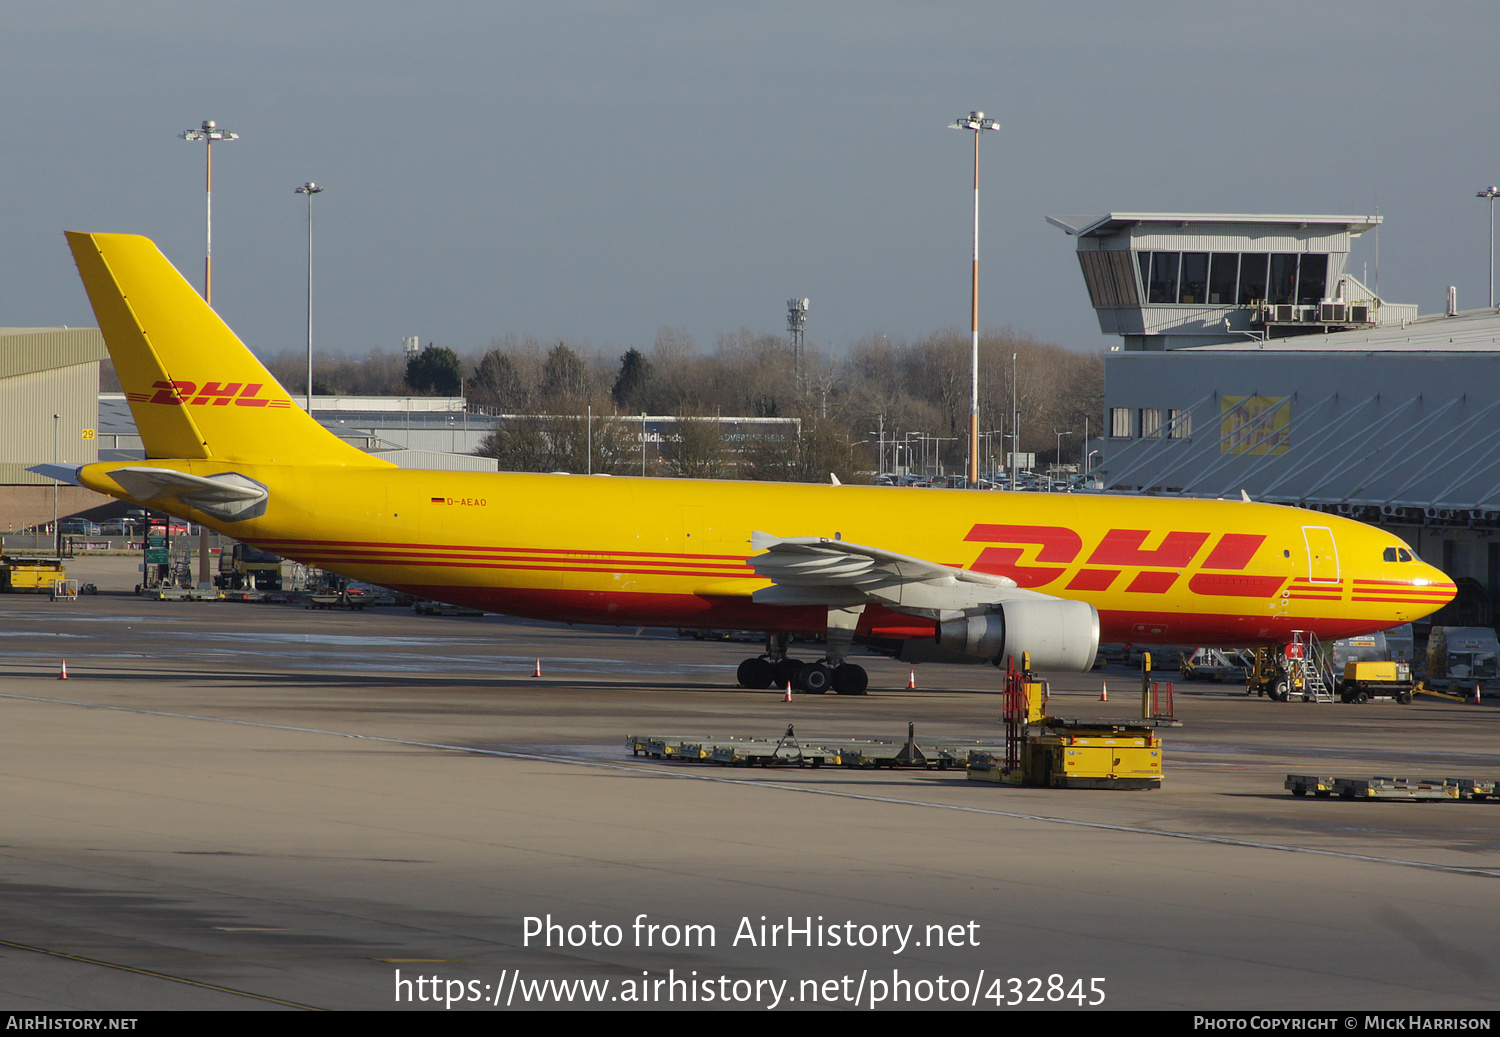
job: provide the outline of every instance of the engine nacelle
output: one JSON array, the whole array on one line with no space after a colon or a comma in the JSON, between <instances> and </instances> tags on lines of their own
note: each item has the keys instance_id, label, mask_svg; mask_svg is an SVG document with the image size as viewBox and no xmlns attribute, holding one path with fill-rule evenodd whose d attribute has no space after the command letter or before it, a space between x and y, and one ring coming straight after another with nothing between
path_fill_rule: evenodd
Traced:
<instances>
[{"instance_id":1,"label":"engine nacelle","mask_svg":"<svg viewBox=\"0 0 1500 1037\"><path fill-rule=\"evenodd\" d=\"M1092 605L1077 600L1009 600L990 609L943 613L938 624L936 639L940 647L1004 664L1005 656L1011 656L1019 668L1024 653L1029 653L1032 670L1057 672L1086 672L1092 668L1099 645L1100 630L1098 613Z\"/></svg>"}]
</instances>

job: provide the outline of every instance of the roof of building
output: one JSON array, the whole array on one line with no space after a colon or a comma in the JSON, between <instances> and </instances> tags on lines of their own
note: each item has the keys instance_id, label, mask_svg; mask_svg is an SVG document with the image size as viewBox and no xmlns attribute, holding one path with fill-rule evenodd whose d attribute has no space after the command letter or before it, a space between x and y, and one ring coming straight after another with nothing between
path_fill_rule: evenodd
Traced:
<instances>
[{"instance_id":1,"label":"roof of building","mask_svg":"<svg viewBox=\"0 0 1500 1037\"><path fill-rule=\"evenodd\" d=\"M1500 353L1500 309L1486 309L1462 311L1452 316L1441 314L1421 316L1407 322L1360 330L1338 331L1323 335L1306 335L1260 341L1246 338L1237 341L1192 347L1187 352L1389 352L1459 352Z\"/></svg>"},{"instance_id":2,"label":"roof of building","mask_svg":"<svg viewBox=\"0 0 1500 1037\"><path fill-rule=\"evenodd\" d=\"M109 358L98 328L59 328L0 328L0 379L100 361Z\"/></svg>"},{"instance_id":3,"label":"roof of building","mask_svg":"<svg viewBox=\"0 0 1500 1037\"><path fill-rule=\"evenodd\" d=\"M1315 226L1338 227L1356 236L1375 227L1384 219L1379 216L1357 215L1249 214L1221 213L1146 213L1113 212L1100 216L1074 215L1046 216L1047 221L1071 235L1084 236L1113 234L1124 228L1144 223L1173 223L1181 225L1208 224L1252 224L1302 227Z\"/></svg>"}]
</instances>

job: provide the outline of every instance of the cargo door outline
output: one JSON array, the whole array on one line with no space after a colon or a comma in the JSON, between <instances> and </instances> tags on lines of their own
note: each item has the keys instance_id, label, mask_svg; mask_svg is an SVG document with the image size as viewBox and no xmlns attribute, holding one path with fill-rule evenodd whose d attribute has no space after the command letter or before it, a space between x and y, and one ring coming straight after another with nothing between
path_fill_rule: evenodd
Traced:
<instances>
[{"instance_id":1,"label":"cargo door outline","mask_svg":"<svg viewBox=\"0 0 1500 1037\"><path fill-rule=\"evenodd\" d=\"M1336 584L1340 583L1337 549L1332 530L1328 527L1302 526L1307 553L1309 572L1308 578L1310 583L1319 584Z\"/></svg>"}]
</instances>

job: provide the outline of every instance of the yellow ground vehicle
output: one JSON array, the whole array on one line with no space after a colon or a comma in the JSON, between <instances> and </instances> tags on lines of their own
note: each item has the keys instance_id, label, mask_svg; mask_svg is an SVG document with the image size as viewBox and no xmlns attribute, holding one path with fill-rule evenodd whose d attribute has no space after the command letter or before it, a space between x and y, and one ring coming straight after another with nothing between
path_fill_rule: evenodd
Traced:
<instances>
[{"instance_id":1,"label":"yellow ground vehicle","mask_svg":"<svg viewBox=\"0 0 1500 1037\"><path fill-rule=\"evenodd\" d=\"M282 589L281 556L243 543L235 543L230 552L221 552L219 560L219 570L216 582L220 590L263 590L278 591Z\"/></svg>"},{"instance_id":2,"label":"yellow ground vehicle","mask_svg":"<svg viewBox=\"0 0 1500 1037\"><path fill-rule=\"evenodd\" d=\"M1374 697L1390 697L1403 704L1411 703L1414 684L1409 663L1404 662L1388 662L1350 661L1345 666L1343 676L1338 685L1339 700L1346 703L1364 702Z\"/></svg>"},{"instance_id":3,"label":"yellow ground vehicle","mask_svg":"<svg viewBox=\"0 0 1500 1037\"><path fill-rule=\"evenodd\" d=\"M61 559L53 557L37 557L3 556L0 560L0 591L46 593L51 592L54 581L66 579L64 564Z\"/></svg>"},{"instance_id":4,"label":"yellow ground vehicle","mask_svg":"<svg viewBox=\"0 0 1500 1037\"><path fill-rule=\"evenodd\" d=\"M1260 648L1255 651L1253 661L1246 674L1246 693L1264 695L1276 701L1285 701L1294 695L1300 696L1303 691L1298 675L1291 671L1283 654L1271 648Z\"/></svg>"}]
</instances>

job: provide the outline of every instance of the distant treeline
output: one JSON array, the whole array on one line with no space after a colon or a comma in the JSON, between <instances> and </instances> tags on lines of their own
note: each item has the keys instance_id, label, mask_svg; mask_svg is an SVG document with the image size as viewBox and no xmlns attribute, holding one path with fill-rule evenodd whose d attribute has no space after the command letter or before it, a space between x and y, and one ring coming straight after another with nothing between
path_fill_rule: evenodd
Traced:
<instances>
[{"instance_id":1,"label":"distant treeline","mask_svg":"<svg viewBox=\"0 0 1500 1037\"><path fill-rule=\"evenodd\" d=\"M799 375L786 338L743 331L720 337L712 352L700 351L688 333L667 327L650 347L607 356L564 341L545 342L511 335L493 340L489 351L464 357L433 344L414 357L376 351L362 358L315 356L314 393L346 395L464 394L476 412L532 415L532 420L505 423L483 451L513 470L580 470L588 463L582 417L590 406L594 413L594 471L640 471L639 437L614 416L677 415L695 418L652 458L652 466L672 474L826 481L831 471L846 481L877 466L876 443L883 422L890 467L889 441L932 437L925 454L952 472L962 471L967 451L970 340L967 332L943 331L911 342L871 334L834 359L810 345ZM1012 430L1008 416L1014 388L1019 414L1021 452L1035 452L1040 463L1055 459L1062 432L1062 462L1078 462L1086 416L1097 434L1103 387L1103 355L1076 353L1007 329L980 335L980 424L998 465ZM800 442L726 445L714 430L716 415L802 418ZM269 358L266 365L293 397L304 391L305 353Z\"/></svg>"}]
</instances>

